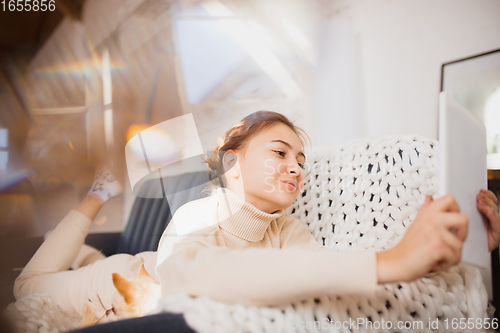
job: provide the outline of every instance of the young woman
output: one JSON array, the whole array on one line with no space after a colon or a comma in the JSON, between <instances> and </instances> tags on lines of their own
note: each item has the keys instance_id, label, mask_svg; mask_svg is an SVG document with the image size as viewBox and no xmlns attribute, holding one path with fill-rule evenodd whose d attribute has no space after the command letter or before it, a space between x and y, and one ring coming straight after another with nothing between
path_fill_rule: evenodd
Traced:
<instances>
[{"instance_id":1,"label":"young woman","mask_svg":"<svg viewBox=\"0 0 500 333\"><path fill-rule=\"evenodd\" d=\"M205 296L225 302L252 305L275 305L323 295L356 294L369 295L374 293L376 284L397 281L410 281L424 276L432 270L445 269L460 262L462 244L467 234L467 216L460 214L456 201L449 195L434 201L429 196L400 243L389 250L378 252L337 252L321 247L298 219L283 215L283 210L291 205L303 186L304 175L302 169L305 162L303 132L282 115L274 112L259 111L248 116L227 132L223 144L208 161L212 169L222 176L222 185L213 196L188 203L178 210L160 241L156 271L163 293L182 291L194 296ZM500 221L496 199L492 192L482 191L478 196L478 209L489 218L489 249L494 249L498 245L500 234ZM180 242L176 236L182 236Z\"/></svg>"},{"instance_id":2,"label":"young woman","mask_svg":"<svg viewBox=\"0 0 500 333\"><path fill-rule=\"evenodd\" d=\"M337 252L321 247L298 220L283 215L283 210L292 204L303 185L304 176L302 168L305 162L303 132L282 115L274 112L260 111L248 116L227 132L224 142L215 155L208 157L209 166L219 175L222 186L210 197L191 202L179 208L163 235L157 252L144 252L134 256L118 254L72 271L66 271L75 258L102 203L118 193L113 179L97 177L96 184L84 201L61 222L33 257L16 281L15 296L19 298L30 293L48 293L63 310L82 314L87 299L91 298L91 304L103 303L94 309L110 309L114 290L110 274L117 272L129 279L137 276L140 264L144 261L148 272L160 282L163 293L182 291L194 296L206 296L225 302L255 305L274 305L322 295L353 294L373 295L376 284L394 281L409 281L423 276L432 270L445 269L459 262L462 244L467 232L467 217L459 213L458 206L450 195L434 201L427 199L400 243L393 248L382 252ZM497 246L500 238L500 220L496 198L491 192L483 191L477 196L478 208L488 219L490 251Z\"/></svg>"}]
</instances>

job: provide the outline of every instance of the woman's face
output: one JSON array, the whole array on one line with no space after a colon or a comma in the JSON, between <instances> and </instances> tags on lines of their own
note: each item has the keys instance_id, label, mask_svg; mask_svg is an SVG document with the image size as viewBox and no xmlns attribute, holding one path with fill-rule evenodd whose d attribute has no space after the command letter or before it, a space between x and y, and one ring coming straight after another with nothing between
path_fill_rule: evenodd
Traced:
<instances>
[{"instance_id":1,"label":"woman's face","mask_svg":"<svg viewBox=\"0 0 500 333\"><path fill-rule=\"evenodd\" d=\"M241 152L236 152L240 179L239 184L243 186L244 199L259 209L268 213L272 213L290 206L304 185L303 167L305 163L305 157L299 137L286 124L279 123L256 135L248 141L245 148Z\"/></svg>"}]
</instances>

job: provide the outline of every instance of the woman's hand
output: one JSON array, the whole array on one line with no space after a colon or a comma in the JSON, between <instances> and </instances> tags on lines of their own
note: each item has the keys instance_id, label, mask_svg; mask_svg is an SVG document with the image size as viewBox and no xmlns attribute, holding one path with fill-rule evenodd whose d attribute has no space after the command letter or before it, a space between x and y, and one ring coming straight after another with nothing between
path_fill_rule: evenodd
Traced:
<instances>
[{"instance_id":1,"label":"woman's hand","mask_svg":"<svg viewBox=\"0 0 500 333\"><path fill-rule=\"evenodd\" d=\"M415 219L406 232L401 242L391 249L383 251L377 253L378 283L384 283L400 281L411 281L424 276L430 272L448 268L459 263L461 258L462 246L467 234L468 216L460 213L458 205L454 198L449 194L439 199L433 201L431 197L427 196Z\"/></svg>"},{"instance_id":2,"label":"woman's hand","mask_svg":"<svg viewBox=\"0 0 500 333\"><path fill-rule=\"evenodd\" d=\"M482 189L477 196L477 209L481 212L484 217L486 221L487 230L488 234L488 243L489 251L493 250L499 245L500 239L500 216L498 206L498 200L494 193L490 191Z\"/></svg>"}]
</instances>

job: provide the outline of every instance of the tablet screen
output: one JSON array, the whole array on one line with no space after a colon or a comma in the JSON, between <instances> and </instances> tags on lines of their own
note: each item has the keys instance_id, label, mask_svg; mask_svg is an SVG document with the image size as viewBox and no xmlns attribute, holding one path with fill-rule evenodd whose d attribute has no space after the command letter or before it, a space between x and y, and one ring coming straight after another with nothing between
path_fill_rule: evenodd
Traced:
<instances>
[{"instance_id":1,"label":"tablet screen","mask_svg":"<svg viewBox=\"0 0 500 333\"><path fill-rule=\"evenodd\" d=\"M486 140L486 133L484 125L467 110L445 92L441 92L439 106L439 128L440 156L439 163L440 195L452 194L458 203L461 211L469 217L468 234L463 246L462 261L480 267L487 268L490 264L490 258L488 247L487 231L481 215L476 206L476 197L481 189L487 189Z\"/></svg>"}]
</instances>

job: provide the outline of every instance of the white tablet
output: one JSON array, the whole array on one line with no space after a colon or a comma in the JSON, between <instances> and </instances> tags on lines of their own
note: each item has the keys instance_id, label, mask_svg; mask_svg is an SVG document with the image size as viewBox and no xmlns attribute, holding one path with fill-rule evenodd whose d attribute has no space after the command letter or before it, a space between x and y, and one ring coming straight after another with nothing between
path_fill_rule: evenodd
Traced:
<instances>
[{"instance_id":1,"label":"white tablet","mask_svg":"<svg viewBox=\"0 0 500 333\"><path fill-rule=\"evenodd\" d=\"M457 102L447 92L441 92L439 102L439 124L440 162L439 174L441 195L452 194L458 203L461 211L469 217L469 223L468 234L463 246L462 261L479 267L486 268L490 266L490 258L486 228L482 218L476 206L476 197L481 189L487 189L486 140L486 133L485 126L467 110Z\"/></svg>"}]
</instances>

